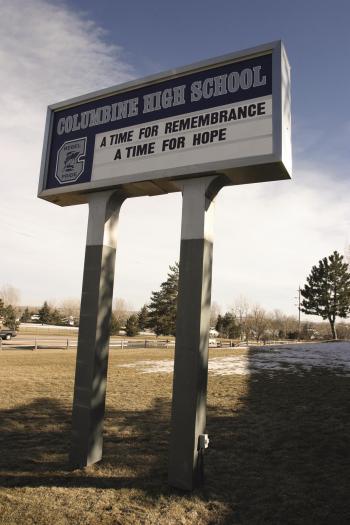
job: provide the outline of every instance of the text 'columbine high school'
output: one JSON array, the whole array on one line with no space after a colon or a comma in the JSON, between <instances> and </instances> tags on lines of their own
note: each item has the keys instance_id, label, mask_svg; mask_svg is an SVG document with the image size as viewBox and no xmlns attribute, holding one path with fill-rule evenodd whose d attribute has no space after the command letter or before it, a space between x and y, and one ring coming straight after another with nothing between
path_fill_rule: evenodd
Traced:
<instances>
[{"instance_id":1,"label":"text 'columbine high school'","mask_svg":"<svg viewBox=\"0 0 350 525\"><path fill-rule=\"evenodd\" d=\"M57 135L66 134L91 127L136 116L140 113L146 114L168 108L186 104L187 98L192 103L230 93L236 93L242 90L247 90L253 87L258 87L266 84L266 76L261 73L261 65L249 68L245 68L241 72L233 71L229 73L194 81L190 86L181 85L147 94L108 105L60 118L57 124ZM185 92L189 86L189 93Z\"/></svg>"}]
</instances>

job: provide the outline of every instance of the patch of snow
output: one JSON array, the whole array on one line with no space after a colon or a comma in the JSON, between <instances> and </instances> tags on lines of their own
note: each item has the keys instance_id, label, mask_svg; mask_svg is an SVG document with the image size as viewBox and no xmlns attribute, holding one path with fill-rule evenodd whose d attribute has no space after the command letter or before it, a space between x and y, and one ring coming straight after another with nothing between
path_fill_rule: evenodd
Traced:
<instances>
[{"instance_id":1,"label":"patch of snow","mask_svg":"<svg viewBox=\"0 0 350 525\"><path fill-rule=\"evenodd\" d=\"M120 367L125 368L136 368L139 372L144 373L169 373L173 372L173 360L167 359L162 360L151 360L139 361L127 364L119 365Z\"/></svg>"},{"instance_id":2,"label":"patch of snow","mask_svg":"<svg viewBox=\"0 0 350 525\"><path fill-rule=\"evenodd\" d=\"M209 372L215 375L229 375L233 374L246 375L264 370L271 372L283 370L290 372L299 372L308 371L314 368L327 369L337 373L350 375L350 342L340 342L297 344L274 346L264 346L254 350L250 355L218 357L209 359ZM165 359L156 361L150 360L136 362L120 366L128 368L136 368L141 373L173 373L173 360Z\"/></svg>"}]
</instances>

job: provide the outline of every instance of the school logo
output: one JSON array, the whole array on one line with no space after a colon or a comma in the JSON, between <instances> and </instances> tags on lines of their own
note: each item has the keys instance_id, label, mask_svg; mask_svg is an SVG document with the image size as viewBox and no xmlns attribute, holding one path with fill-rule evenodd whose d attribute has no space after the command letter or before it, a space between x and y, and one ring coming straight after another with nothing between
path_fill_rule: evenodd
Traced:
<instances>
[{"instance_id":1,"label":"school logo","mask_svg":"<svg viewBox=\"0 0 350 525\"><path fill-rule=\"evenodd\" d=\"M58 151L57 155L55 177L59 182L61 184L76 182L81 175L84 173L85 161L84 157L86 152L86 145L87 137L83 138L67 141L62 145Z\"/></svg>"}]
</instances>

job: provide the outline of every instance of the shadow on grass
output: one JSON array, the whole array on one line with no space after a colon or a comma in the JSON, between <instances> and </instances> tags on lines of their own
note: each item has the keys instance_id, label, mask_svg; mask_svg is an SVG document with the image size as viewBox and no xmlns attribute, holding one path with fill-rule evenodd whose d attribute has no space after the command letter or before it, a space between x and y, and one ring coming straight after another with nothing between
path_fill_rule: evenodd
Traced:
<instances>
[{"instance_id":1,"label":"shadow on grass","mask_svg":"<svg viewBox=\"0 0 350 525\"><path fill-rule=\"evenodd\" d=\"M250 376L249 385L238 397L234 395L235 376L225 378L228 386L232 385L232 403L230 407L230 388L226 394L226 403L208 407L207 429L211 439L210 448L205 459L206 481L204 487L195 491L194 495L207 503L209 510L211 502L222 502L228 511L221 521L211 522L225 524L348 524L350 520L349 484L350 480L350 410L349 379L326 372L314 372L301 375L277 372L273 376L254 374ZM71 472L67 463L70 434L70 409L51 399L38 399L31 404L0 412L0 487L48 487L139 488L152 500L175 493L166 483L170 419L170 404L168 400L160 398L155 400L152 408L144 411L108 411L105 426L104 459L97 467Z\"/></svg>"}]
</instances>

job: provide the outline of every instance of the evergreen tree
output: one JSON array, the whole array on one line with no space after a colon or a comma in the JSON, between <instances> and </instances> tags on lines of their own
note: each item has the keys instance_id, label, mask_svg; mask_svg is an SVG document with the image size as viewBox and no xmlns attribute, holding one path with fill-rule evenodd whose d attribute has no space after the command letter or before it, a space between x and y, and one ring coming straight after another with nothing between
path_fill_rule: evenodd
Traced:
<instances>
[{"instance_id":1,"label":"evergreen tree","mask_svg":"<svg viewBox=\"0 0 350 525\"><path fill-rule=\"evenodd\" d=\"M224 337L224 333L225 329L224 324L224 316L220 314L219 314L217 318L217 322L216 323L215 328L219 333L220 337Z\"/></svg>"},{"instance_id":2,"label":"evergreen tree","mask_svg":"<svg viewBox=\"0 0 350 525\"><path fill-rule=\"evenodd\" d=\"M50 319L49 324L53 324L56 325L61 323L62 322L62 318L58 310L56 309L55 309L51 312L50 317Z\"/></svg>"},{"instance_id":3,"label":"evergreen tree","mask_svg":"<svg viewBox=\"0 0 350 525\"><path fill-rule=\"evenodd\" d=\"M0 321L3 318L4 314L4 303L2 298L0 298Z\"/></svg>"},{"instance_id":4,"label":"evergreen tree","mask_svg":"<svg viewBox=\"0 0 350 525\"><path fill-rule=\"evenodd\" d=\"M5 326L11 330L16 330L18 326L18 323L16 317L16 312L12 305L7 305L3 310L3 322L4 326Z\"/></svg>"},{"instance_id":5,"label":"evergreen tree","mask_svg":"<svg viewBox=\"0 0 350 525\"><path fill-rule=\"evenodd\" d=\"M38 313L39 315L39 319L42 324L49 324L51 321L51 317L52 315L51 310L47 302L48 301L45 301L42 307L39 311Z\"/></svg>"},{"instance_id":6,"label":"evergreen tree","mask_svg":"<svg viewBox=\"0 0 350 525\"><path fill-rule=\"evenodd\" d=\"M219 314L217 320L216 329L219 333L221 337L230 338L234 338L238 337L240 332L239 327L236 323L235 317L231 312L226 312L224 316Z\"/></svg>"},{"instance_id":7,"label":"evergreen tree","mask_svg":"<svg viewBox=\"0 0 350 525\"><path fill-rule=\"evenodd\" d=\"M31 317L31 315L28 308L26 307L22 314L21 319L20 317L21 322L26 323L30 321Z\"/></svg>"},{"instance_id":8,"label":"evergreen tree","mask_svg":"<svg viewBox=\"0 0 350 525\"><path fill-rule=\"evenodd\" d=\"M148 310L146 305L144 305L138 314L138 324L140 331L144 331L147 327L148 317Z\"/></svg>"},{"instance_id":9,"label":"evergreen tree","mask_svg":"<svg viewBox=\"0 0 350 525\"><path fill-rule=\"evenodd\" d=\"M176 329L176 316L178 291L179 271L179 264L175 262L175 265L169 267L169 270L167 280L162 283L159 291L152 292L150 303L148 307L148 318L147 325L158 335L175 335Z\"/></svg>"},{"instance_id":10,"label":"evergreen tree","mask_svg":"<svg viewBox=\"0 0 350 525\"><path fill-rule=\"evenodd\" d=\"M336 317L346 318L350 311L350 275L348 272L348 265L344 262L344 258L336 251L327 258L326 257L319 261L318 266L313 266L310 274L307 278L307 283L301 291L301 294L304 298L301 304L301 311L309 315L317 315L329 321L333 338L337 339L335 323Z\"/></svg>"},{"instance_id":11,"label":"evergreen tree","mask_svg":"<svg viewBox=\"0 0 350 525\"><path fill-rule=\"evenodd\" d=\"M240 333L240 331L239 327L236 323L236 321L235 317L232 313L228 312L227 312L224 317L224 324L226 331L227 335L228 336L226 337L231 339L239 337Z\"/></svg>"},{"instance_id":12,"label":"evergreen tree","mask_svg":"<svg viewBox=\"0 0 350 525\"><path fill-rule=\"evenodd\" d=\"M122 327L120 320L118 319L117 318L113 312L112 312L111 316L110 323L109 331L110 335L118 335Z\"/></svg>"},{"instance_id":13,"label":"evergreen tree","mask_svg":"<svg viewBox=\"0 0 350 525\"><path fill-rule=\"evenodd\" d=\"M138 319L137 315L132 314L127 320L126 323L126 332L127 336L132 337L138 334L139 330Z\"/></svg>"}]
</instances>

